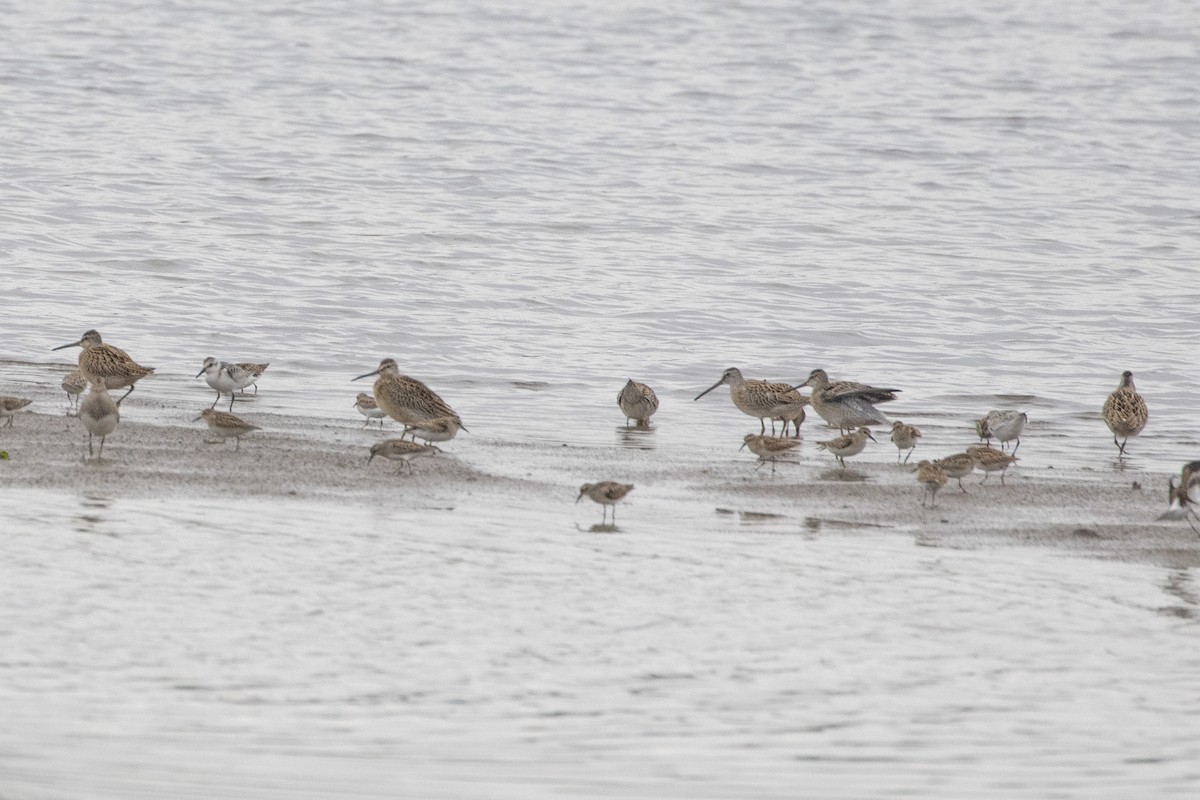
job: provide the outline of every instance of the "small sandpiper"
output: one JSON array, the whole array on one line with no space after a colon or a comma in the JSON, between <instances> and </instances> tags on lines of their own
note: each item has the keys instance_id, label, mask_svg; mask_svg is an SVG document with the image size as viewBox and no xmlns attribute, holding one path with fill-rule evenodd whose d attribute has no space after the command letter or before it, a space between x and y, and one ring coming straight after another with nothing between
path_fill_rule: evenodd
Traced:
<instances>
[{"instance_id":1,"label":"small sandpiper","mask_svg":"<svg viewBox=\"0 0 1200 800\"><path fill-rule=\"evenodd\" d=\"M1016 444L1013 451L1014 456L1020 445L1020 437L1027 423L1028 417L1026 413L1014 410L990 410L986 416L975 421L975 429L980 438L987 441L989 445L992 438L998 439L1002 450L1006 449L1007 442L1015 440Z\"/></svg>"},{"instance_id":2,"label":"small sandpiper","mask_svg":"<svg viewBox=\"0 0 1200 800\"><path fill-rule=\"evenodd\" d=\"M960 490L967 493L961 479L972 473L975 467L975 458L967 452L960 452L932 462L944 470L948 478L956 479Z\"/></svg>"},{"instance_id":3,"label":"small sandpiper","mask_svg":"<svg viewBox=\"0 0 1200 800\"><path fill-rule=\"evenodd\" d=\"M99 379L91 381L89 393L82 399L78 415L88 432L88 455L94 455L97 460L101 458L106 437L114 431L119 423L119 403L113 400L106 389L104 381ZM101 440L98 455L93 452L93 436L99 436Z\"/></svg>"},{"instance_id":4,"label":"small sandpiper","mask_svg":"<svg viewBox=\"0 0 1200 800\"><path fill-rule=\"evenodd\" d=\"M234 437L236 442L235 447L235 452L240 449L240 438L254 431L261 430L258 426L252 425L233 413L220 411L211 408L203 410L193 421L205 420L211 431L221 437L219 442L207 441L213 444L224 443L228 437Z\"/></svg>"},{"instance_id":5,"label":"small sandpiper","mask_svg":"<svg viewBox=\"0 0 1200 800\"><path fill-rule=\"evenodd\" d=\"M195 377L198 378L203 375L207 384L217 393L212 408L220 401L222 395L226 394L230 395L230 403L229 410L232 411L235 398L235 391L247 385L251 376L237 364L220 361L212 357L206 357L201 369Z\"/></svg>"},{"instance_id":6,"label":"small sandpiper","mask_svg":"<svg viewBox=\"0 0 1200 800\"><path fill-rule=\"evenodd\" d=\"M845 469L845 458L856 455L862 452L868 439L876 441L868 427L864 426L853 432L828 441L818 442L818 446L834 454L840 465Z\"/></svg>"},{"instance_id":7,"label":"small sandpiper","mask_svg":"<svg viewBox=\"0 0 1200 800\"><path fill-rule=\"evenodd\" d=\"M139 365L124 351L112 345L103 343L100 334L94 329L86 332L79 341L52 348L58 350L77 346L83 348L78 358L79 370L86 381L103 380L107 389L112 390L128 387L126 393L115 402L119 404L132 392L137 381L155 372L154 368L149 368Z\"/></svg>"},{"instance_id":8,"label":"small sandpiper","mask_svg":"<svg viewBox=\"0 0 1200 800\"><path fill-rule=\"evenodd\" d=\"M930 497L930 507L936 507L936 493L948 482L948 475L943 468L928 460L919 461L916 479L924 488L920 505L925 506L925 498Z\"/></svg>"},{"instance_id":9,"label":"small sandpiper","mask_svg":"<svg viewBox=\"0 0 1200 800\"><path fill-rule=\"evenodd\" d=\"M580 488L576 503L585 496L597 503L602 505L602 525L607 518L607 508L612 507L612 524L615 525L615 504L621 500L634 488L634 484L624 484L616 482L606 481L595 483L585 483Z\"/></svg>"},{"instance_id":10,"label":"small sandpiper","mask_svg":"<svg viewBox=\"0 0 1200 800\"><path fill-rule=\"evenodd\" d=\"M20 410L31 404L34 400L8 396L0 396L0 417L8 417L3 427L12 427L14 415Z\"/></svg>"},{"instance_id":11,"label":"small sandpiper","mask_svg":"<svg viewBox=\"0 0 1200 800\"><path fill-rule=\"evenodd\" d=\"M626 417L626 427L632 419L637 427L648 427L650 417L659 409L659 401L653 389L645 384L627 378L627 382L617 396L617 404Z\"/></svg>"},{"instance_id":12,"label":"small sandpiper","mask_svg":"<svg viewBox=\"0 0 1200 800\"><path fill-rule=\"evenodd\" d=\"M420 421L406 425L403 433L412 437L414 441L419 438L427 442L442 442L451 440L456 436L459 430L466 430L456 417L444 416Z\"/></svg>"},{"instance_id":13,"label":"small sandpiper","mask_svg":"<svg viewBox=\"0 0 1200 800\"><path fill-rule=\"evenodd\" d=\"M799 446L800 442L793 438L768 436L764 435L747 434L740 449L748 448L753 453L758 456L759 463L756 470L761 468L764 463L770 462L772 475L775 471L775 462L785 456L787 452Z\"/></svg>"},{"instance_id":14,"label":"small sandpiper","mask_svg":"<svg viewBox=\"0 0 1200 800\"><path fill-rule=\"evenodd\" d=\"M240 362L235 365L242 370L244 374L243 383L239 388L243 394L246 387L252 385L254 388L254 394L257 395L257 381L269 366L269 363L260 363Z\"/></svg>"},{"instance_id":15,"label":"small sandpiper","mask_svg":"<svg viewBox=\"0 0 1200 800\"><path fill-rule=\"evenodd\" d=\"M903 463L907 463L918 441L922 436L922 431L915 426L898 421L893 421L890 439L898 447L897 463L900 463L900 454L907 450Z\"/></svg>"},{"instance_id":16,"label":"small sandpiper","mask_svg":"<svg viewBox=\"0 0 1200 800\"><path fill-rule=\"evenodd\" d=\"M433 456L441 452L439 448L432 445L423 445L401 439L390 439L373 445L370 449L370 454L368 458L369 465L375 456L402 462L398 472L407 467L409 473L412 473L411 461L415 458L427 456Z\"/></svg>"},{"instance_id":17,"label":"small sandpiper","mask_svg":"<svg viewBox=\"0 0 1200 800\"><path fill-rule=\"evenodd\" d=\"M354 406L366 419L363 426L364 428L368 427L371 421L375 419L380 420L380 428L383 429L383 420L387 415L378 405L372 396L365 392L360 392L357 396Z\"/></svg>"},{"instance_id":18,"label":"small sandpiper","mask_svg":"<svg viewBox=\"0 0 1200 800\"><path fill-rule=\"evenodd\" d=\"M802 386L811 387L810 401L814 410L832 426L844 431L861 426L888 423L887 417L875 408L874 404L895 400L899 389L885 389L849 381L831 382L824 369L814 369Z\"/></svg>"},{"instance_id":19,"label":"small sandpiper","mask_svg":"<svg viewBox=\"0 0 1200 800\"><path fill-rule=\"evenodd\" d=\"M61 384L62 389L67 393L70 407L77 412L80 397L87 388L87 383L84 379L80 371L78 369L68 372L63 378Z\"/></svg>"},{"instance_id":20,"label":"small sandpiper","mask_svg":"<svg viewBox=\"0 0 1200 800\"><path fill-rule=\"evenodd\" d=\"M1118 388L1107 398L1102 410L1103 419L1114 436L1114 443L1119 447L1119 459L1124 457L1128 438L1138 435L1146 425L1148 418L1148 407L1145 400L1135 389L1132 372L1124 371Z\"/></svg>"},{"instance_id":21,"label":"small sandpiper","mask_svg":"<svg viewBox=\"0 0 1200 800\"><path fill-rule=\"evenodd\" d=\"M698 400L721 385L726 384L730 386L730 397L735 406L744 413L760 420L760 433L766 433L765 420L771 418L773 434L775 419L784 417L787 413L794 413L794 406L799 403L802 407L804 398L794 387L784 383L771 383L764 380L745 379L738 368L732 367L725 370L720 380L694 398ZM785 419L785 434L787 421Z\"/></svg>"},{"instance_id":22,"label":"small sandpiper","mask_svg":"<svg viewBox=\"0 0 1200 800\"><path fill-rule=\"evenodd\" d=\"M966 453L974 458L976 467L986 474L980 484L984 484L992 472L1001 472L1001 484L1005 486L1005 473L1010 466L1019 460L1013 455L1008 454L989 446L974 446L966 448Z\"/></svg>"},{"instance_id":23,"label":"small sandpiper","mask_svg":"<svg viewBox=\"0 0 1200 800\"><path fill-rule=\"evenodd\" d=\"M1181 471L1181 481L1179 487L1175 485L1173 476L1169 481L1169 490L1168 494L1169 510L1157 518L1161 520L1166 519L1173 520L1182 518L1187 520L1189 525L1194 532L1200 533L1193 520L1200 520L1193 503L1190 498L1190 487L1200 483L1200 461L1194 461L1184 465Z\"/></svg>"}]
</instances>

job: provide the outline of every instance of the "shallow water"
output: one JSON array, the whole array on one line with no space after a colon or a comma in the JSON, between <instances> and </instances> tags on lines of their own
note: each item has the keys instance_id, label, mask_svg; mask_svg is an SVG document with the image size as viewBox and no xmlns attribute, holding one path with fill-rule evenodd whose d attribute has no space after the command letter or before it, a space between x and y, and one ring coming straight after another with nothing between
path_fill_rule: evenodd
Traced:
<instances>
[{"instance_id":1,"label":"shallow water","mask_svg":"<svg viewBox=\"0 0 1200 800\"><path fill-rule=\"evenodd\" d=\"M723 469L750 423L720 391L691 402L731 364L756 377L800 382L811 368L904 390L888 412L926 428L925 447L949 453L974 440L970 420L993 407L1023 407L1032 419L1020 454L1025 468L1117 466L1098 410L1123 369L1133 370L1153 416L1122 469L1171 471L1196 455L1197 204L1200 74L1191 3L1062 2L1051 7L948 3L439 3L351 5L342 2L134 4L101 1L21 7L0 58L0 278L4 278L0 393L37 395L40 411L58 411L56 347L93 326L160 374L141 383L124 413L151 422L182 422L212 400L196 373L204 357L272 362L246 412L358 419L351 379L390 355L449 399L481 440L628 449L631 456ZM1195 571L1098 562L1035 551L930 551L897 532L807 536L791 521L735 522L686 497L634 502L625 536L592 537L583 507L516 509L478 497L449 512L196 499L84 498L0 493L5 608L0 797L161 796L164 784L192 783L206 796L382 794L389 781L418 796L793 796L800 785L827 796L908 792L920 797L1196 794ZM614 397L627 376L652 383L664 403L649 436L621 432ZM492 471L577 484L601 476L565 474L538 449L517 449ZM455 451L465 460L485 453L465 436ZM887 443L863 458L892 459Z\"/></svg>"}]
</instances>

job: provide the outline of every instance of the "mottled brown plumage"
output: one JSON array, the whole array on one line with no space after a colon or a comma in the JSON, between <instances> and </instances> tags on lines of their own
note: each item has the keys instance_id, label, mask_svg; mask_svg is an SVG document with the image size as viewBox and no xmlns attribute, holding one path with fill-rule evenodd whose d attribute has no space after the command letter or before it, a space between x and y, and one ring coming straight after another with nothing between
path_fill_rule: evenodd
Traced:
<instances>
[{"instance_id":1,"label":"mottled brown plumage","mask_svg":"<svg viewBox=\"0 0 1200 800\"><path fill-rule=\"evenodd\" d=\"M653 389L645 384L629 379L617 396L617 404L626 417L626 426L631 419L639 426L647 426L650 418L659 409L659 401Z\"/></svg>"},{"instance_id":2,"label":"mottled brown plumage","mask_svg":"<svg viewBox=\"0 0 1200 800\"><path fill-rule=\"evenodd\" d=\"M372 393L376 404L391 418L405 425L411 425L433 418L452 417L462 429L466 430L459 416L444 400L421 381L399 373L395 359L387 358L381 361L378 370L358 376L352 380L378 375Z\"/></svg>"},{"instance_id":3,"label":"mottled brown plumage","mask_svg":"<svg viewBox=\"0 0 1200 800\"><path fill-rule=\"evenodd\" d=\"M1008 467L1019 460L1014 456L988 446L975 446L967 448L966 453L975 459L975 467L986 474L981 483L985 483L991 472L1000 472L1002 485L1005 485L1005 474Z\"/></svg>"},{"instance_id":4,"label":"mottled brown plumage","mask_svg":"<svg viewBox=\"0 0 1200 800\"><path fill-rule=\"evenodd\" d=\"M139 365L122 349L103 342L99 333L94 329L86 332L79 341L53 348L57 350L78 346L83 348L78 357L78 366L83 378L90 383L101 380L105 383L106 389L113 390L128 387L128 391L116 402L120 403L132 392L137 381L155 372L154 368L150 368Z\"/></svg>"},{"instance_id":5,"label":"mottled brown plumage","mask_svg":"<svg viewBox=\"0 0 1200 800\"><path fill-rule=\"evenodd\" d=\"M13 419L16 412L32 403L32 399L19 398L12 396L0 396L0 416L8 417L3 427L13 427Z\"/></svg>"},{"instance_id":6,"label":"mottled brown plumage","mask_svg":"<svg viewBox=\"0 0 1200 800\"><path fill-rule=\"evenodd\" d=\"M785 383L772 383L762 380L744 378L738 368L730 368L725 370L720 380L694 398L696 401L722 384L730 385L730 397L735 406L744 413L760 420L760 433L765 433L765 419L771 419L774 433L774 420L788 416L794 417L796 408L800 409L800 419L803 419L803 407L805 398L793 387Z\"/></svg>"},{"instance_id":7,"label":"mottled brown plumage","mask_svg":"<svg viewBox=\"0 0 1200 800\"><path fill-rule=\"evenodd\" d=\"M228 437L235 437L235 451L240 450L240 438L254 431L261 430L258 426L252 425L233 413L221 411L211 408L203 410L193 421L204 420L211 431L221 437L220 443L224 442Z\"/></svg>"},{"instance_id":8,"label":"mottled brown plumage","mask_svg":"<svg viewBox=\"0 0 1200 800\"><path fill-rule=\"evenodd\" d=\"M956 479L960 490L967 494L961 480L975 470L975 458L967 452L961 452L934 461L933 463L944 470L948 478Z\"/></svg>"},{"instance_id":9,"label":"mottled brown plumage","mask_svg":"<svg viewBox=\"0 0 1200 800\"><path fill-rule=\"evenodd\" d=\"M907 463L918 441L924 435L918 427L898 421L893 421L890 439L898 448L897 462L900 463L901 452L908 451L903 463Z\"/></svg>"},{"instance_id":10,"label":"mottled brown plumage","mask_svg":"<svg viewBox=\"0 0 1200 800\"><path fill-rule=\"evenodd\" d=\"M935 463L928 460L921 460L918 465L916 480L925 487L920 504L924 507L926 497L931 498L930 507L936 507L936 493L948 482L948 476L945 470Z\"/></svg>"},{"instance_id":11,"label":"mottled brown plumage","mask_svg":"<svg viewBox=\"0 0 1200 800\"><path fill-rule=\"evenodd\" d=\"M811 387L810 401L814 410L832 426L844 431L860 426L888 423L887 419L873 404L895 400L898 389L884 389L849 381L831 382L824 369L813 369L803 386Z\"/></svg>"},{"instance_id":12,"label":"mottled brown plumage","mask_svg":"<svg viewBox=\"0 0 1200 800\"><path fill-rule=\"evenodd\" d=\"M1107 399L1103 407L1102 414L1104 421L1114 436L1114 443L1119 447L1119 457L1124 457L1128 438L1138 435L1146 425L1148 418L1148 409L1145 399L1136 391L1131 371L1126 371L1122 374L1119 386Z\"/></svg>"},{"instance_id":13,"label":"mottled brown plumage","mask_svg":"<svg viewBox=\"0 0 1200 800\"><path fill-rule=\"evenodd\" d=\"M602 525L606 518L608 508L612 506L612 521L615 525L615 504L621 500L634 488L634 484L624 484L616 482L605 481L596 483L585 483L580 488L576 503L585 496L597 503L602 505Z\"/></svg>"},{"instance_id":14,"label":"mottled brown plumage","mask_svg":"<svg viewBox=\"0 0 1200 800\"><path fill-rule=\"evenodd\" d=\"M853 432L830 440L817 443L819 447L832 453L843 468L845 468L845 458L859 454L865 447L866 440L876 441L868 428L864 426Z\"/></svg>"},{"instance_id":15,"label":"mottled brown plumage","mask_svg":"<svg viewBox=\"0 0 1200 800\"><path fill-rule=\"evenodd\" d=\"M786 455L789 451L799 446L799 442L792 438L748 434L744 437L743 444L739 449L747 448L758 457L759 463L757 470L766 462L770 462L773 475L775 470L775 462Z\"/></svg>"},{"instance_id":16,"label":"mottled brown plumage","mask_svg":"<svg viewBox=\"0 0 1200 800\"><path fill-rule=\"evenodd\" d=\"M380 420L380 428L383 429L383 418L387 416L385 412L379 408L374 398L369 393L361 392L357 396L354 407L366 418L363 427L368 427L371 421L375 419Z\"/></svg>"},{"instance_id":17,"label":"mottled brown plumage","mask_svg":"<svg viewBox=\"0 0 1200 800\"><path fill-rule=\"evenodd\" d=\"M413 437L413 439L419 438L427 442L441 442L448 441L454 438L462 427L460 421L454 416L444 416L420 421L405 426L404 433Z\"/></svg>"},{"instance_id":18,"label":"mottled brown plumage","mask_svg":"<svg viewBox=\"0 0 1200 800\"><path fill-rule=\"evenodd\" d=\"M87 388L87 383L78 369L68 372L63 378L61 384L62 389L67 393L70 405L77 410L80 397Z\"/></svg>"},{"instance_id":19,"label":"mottled brown plumage","mask_svg":"<svg viewBox=\"0 0 1200 800\"><path fill-rule=\"evenodd\" d=\"M387 459L402 462L398 472L406 467L411 475L412 469L411 461L415 458L427 456L433 456L441 452L439 448L432 445L424 445L401 439L389 439L371 446L368 464L377 456Z\"/></svg>"}]
</instances>

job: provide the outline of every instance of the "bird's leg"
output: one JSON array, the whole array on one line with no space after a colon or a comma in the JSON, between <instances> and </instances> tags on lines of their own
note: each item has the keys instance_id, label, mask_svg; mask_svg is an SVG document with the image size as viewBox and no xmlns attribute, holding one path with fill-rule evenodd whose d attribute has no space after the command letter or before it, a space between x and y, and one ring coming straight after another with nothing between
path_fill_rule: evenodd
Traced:
<instances>
[{"instance_id":1,"label":"bird's leg","mask_svg":"<svg viewBox=\"0 0 1200 800\"><path fill-rule=\"evenodd\" d=\"M230 396L231 397L229 411L232 412L235 398L235 393L231 391Z\"/></svg>"},{"instance_id":2,"label":"bird's leg","mask_svg":"<svg viewBox=\"0 0 1200 800\"><path fill-rule=\"evenodd\" d=\"M1015 454L1019 448L1020 444L1020 440L1018 437L1016 440L1016 444L1013 451L1012 450L1012 454L1015 458Z\"/></svg>"},{"instance_id":3,"label":"bird's leg","mask_svg":"<svg viewBox=\"0 0 1200 800\"><path fill-rule=\"evenodd\" d=\"M962 493L967 493L969 494L965 488L962 483L962 479L960 478L956 480L958 480L958 484L959 488L964 492Z\"/></svg>"},{"instance_id":4,"label":"bird's leg","mask_svg":"<svg viewBox=\"0 0 1200 800\"><path fill-rule=\"evenodd\" d=\"M91 432L89 432L88 441L88 449L89 455L94 455L93 446L92 444L93 440L93 436Z\"/></svg>"},{"instance_id":5,"label":"bird's leg","mask_svg":"<svg viewBox=\"0 0 1200 800\"><path fill-rule=\"evenodd\" d=\"M990 476L990 473L985 472L984 478L980 481L980 485L983 485L987 480Z\"/></svg>"},{"instance_id":6,"label":"bird's leg","mask_svg":"<svg viewBox=\"0 0 1200 800\"><path fill-rule=\"evenodd\" d=\"M132 383L128 390L120 399L116 401L117 405L119 406L121 402L125 399L131 394L135 387Z\"/></svg>"},{"instance_id":7,"label":"bird's leg","mask_svg":"<svg viewBox=\"0 0 1200 800\"><path fill-rule=\"evenodd\" d=\"M904 460L904 464L907 464L915 447L909 449L907 454L906 455Z\"/></svg>"},{"instance_id":8,"label":"bird's leg","mask_svg":"<svg viewBox=\"0 0 1200 800\"><path fill-rule=\"evenodd\" d=\"M215 398L213 403L210 407L210 408L214 408L218 401L219 402L221 397L221 393L218 391Z\"/></svg>"},{"instance_id":9,"label":"bird's leg","mask_svg":"<svg viewBox=\"0 0 1200 800\"><path fill-rule=\"evenodd\" d=\"M98 454L97 455L97 460L102 460L103 447L106 440L106 436L102 436Z\"/></svg>"}]
</instances>

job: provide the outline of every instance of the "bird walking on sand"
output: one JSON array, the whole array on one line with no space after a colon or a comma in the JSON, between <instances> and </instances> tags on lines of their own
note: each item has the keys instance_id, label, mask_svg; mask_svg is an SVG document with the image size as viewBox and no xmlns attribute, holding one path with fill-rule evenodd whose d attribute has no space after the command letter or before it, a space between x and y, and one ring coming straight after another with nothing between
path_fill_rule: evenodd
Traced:
<instances>
[{"instance_id":1,"label":"bird walking on sand","mask_svg":"<svg viewBox=\"0 0 1200 800\"><path fill-rule=\"evenodd\" d=\"M659 409L659 401L653 389L646 384L637 382L630 378L619 393L617 397L617 403L626 418L626 427L631 419L637 427L648 427L650 417Z\"/></svg>"},{"instance_id":2,"label":"bird walking on sand","mask_svg":"<svg viewBox=\"0 0 1200 800\"><path fill-rule=\"evenodd\" d=\"M745 379L738 368L732 367L725 370L720 380L694 398L698 400L721 385L726 384L730 386L730 397L735 406L744 413L760 420L760 433L766 433L765 420L771 418L773 434L775 419L780 418L797 403L801 403L804 399L795 388L785 383L771 383L764 380L752 379Z\"/></svg>"},{"instance_id":3,"label":"bird walking on sand","mask_svg":"<svg viewBox=\"0 0 1200 800\"><path fill-rule=\"evenodd\" d=\"M918 441L923 435L921 430L915 426L898 421L893 421L890 439L898 447L897 463L900 463L900 454L907 450L903 463L907 463Z\"/></svg>"},{"instance_id":4,"label":"bird walking on sand","mask_svg":"<svg viewBox=\"0 0 1200 800\"><path fill-rule=\"evenodd\" d=\"M576 504L585 496L602 506L602 525L606 519L608 507L612 507L612 524L615 524L615 504L621 500L634 488L634 484L622 484L617 482L606 481L595 483L586 483L581 486Z\"/></svg>"},{"instance_id":5,"label":"bird walking on sand","mask_svg":"<svg viewBox=\"0 0 1200 800\"><path fill-rule=\"evenodd\" d=\"M441 417L452 417L461 429L467 430L458 414L436 393L419 380L401 374L394 359L384 358L376 370L356 377L352 381L372 376L378 376L373 386L372 394L377 404L388 416L404 425L411 425L429 419Z\"/></svg>"},{"instance_id":6,"label":"bird walking on sand","mask_svg":"<svg viewBox=\"0 0 1200 800\"><path fill-rule=\"evenodd\" d=\"M12 396L0 396L0 417L8 417L3 427L12 427L14 415L20 410L31 404L34 400L30 399L19 398Z\"/></svg>"},{"instance_id":7,"label":"bird walking on sand","mask_svg":"<svg viewBox=\"0 0 1200 800\"><path fill-rule=\"evenodd\" d=\"M397 474L407 466L408 473L412 473L412 460L419 457L433 456L441 452L436 446L419 444L401 439L389 439L371 446L368 464L377 456L391 460L402 462Z\"/></svg>"},{"instance_id":8,"label":"bird walking on sand","mask_svg":"<svg viewBox=\"0 0 1200 800\"><path fill-rule=\"evenodd\" d=\"M405 426L404 434L411 436L414 441L419 438L427 442L442 442L452 440L461 428L460 422L454 416L444 416L420 421Z\"/></svg>"},{"instance_id":9,"label":"bird walking on sand","mask_svg":"<svg viewBox=\"0 0 1200 800\"><path fill-rule=\"evenodd\" d=\"M1168 494L1169 508L1159 519L1186 519L1194 532L1200 533L1193 520L1200 520L1190 495L1190 487L1200 483L1200 461L1193 461L1184 465L1181 471L1181 479L1180 486L1176 487L1173 476L1169 481L1169 490Z\"/></svg>"},{"instance_id":10,"label":"bird walking on sand","mask_svg":"<svg viewBox=\"0 0 1200 800\"><path fill-rule=\"evenodd\" d=\"M984 484L992 472L999 472L1001 476L1001 484L1005 486L1005 475L1008 468L1019 460L1015 456L988 446L975 446L966 448L966 453L974 459L976 468L986 474L980 484Z\"/></svg>"},{"instance_id":11,"label":"bird walking on sand","mask_svg":"<svg viewBox=\"0 0 1200 800\"><path fill-rule=\"evenodd\" d=\"M887 423L888 419L873 404L895 400L898 389L884 389L849 381L831 382L824 369L814 369L802 386L811 387L812 391L809 399L814 410L833 427L846 431L856 427Z\"/></svg>"},{"instance_id":12,"label":"bird walking on sand","mask_svg":"<svg viewBox=\"0 0 1200 800\"><path fill-rule=\"evenodd\" d=\"M376 419L380 420L380 428L383 428L383 420L387 415L378 405L372 396L365 392L359 392L353 406L366 418L363 427L364 428L368 427L372 420Z\"/></svg>"},{"instance_id":13,"label":"bird walking on sand","mask_svg":"<svg viewBox=\"0 0 1200 800\"><path fill-rule=\"evenodd\" d=\"M119 403L113 399L107 391L104 380L92 380L90 384L90 390L81 402L78 415L88 432L88 455L94 455L97 460L101 458L106 437L114 431L119 423ZM98 455L93 452L93 436L99 436L101 440Z\"/></svg>"},{"instance_id":14,"label":"bird walking on sand","mask_svg":"<svg viewBox=\"0 0 1200 800\"><path fill-rule=\"evenodd\" d=\"M1109 395L1102 409L1102 416L1107 426L1114 435L1114 443L1119 447L1119 458L1124 457L1128 438L1138 435L1146 425L1148 418L1148 408L1145 400L1135 389L1132 372L1126 371L1122 373L1120 384L1116 390Z\"/></svg>"},{"instance_id":15,"label":"bird walking on sand","mask_svg":"<svg viewBox=\"0 0 1200 800\"><path fill-rule=\"evenodd\" d=\"M799 446L800 442L793 438L768 436L764 435L747 434L744 438L743 443L739 450L747 448L758 457L759 464L755 469L760 469L764 463L770 462L772 475L775 471L775 462L786 455L791 450Z\"/></svg>"},{"instance_id":16,"label":"bird walking on sand","mask_svg":"<svg viewBox=\"0 0 1200 800\"><path fill-rule=\"evenodd\" d=\"M155 372L154 368L144 367L138 364L124 351L112 345L103 343L100 334L94 329L86 332L79 341L55 347L53 351L77 346L83 348L78 358L79 369L85 381L103 380L107 389L112 390L128 387L126 393L116 401L119 405L134 389L137 381Z\"/></svg>"},{"instance_id":17,"label":"bird walking on sand","mask_svg":"<svg viewBox=\"0 0 1200 800\"><path fill-rule=\"evenodd\" d=\"M80 371L77 369L69 372L63 377L61 384L62 389L67 393L69 403L71 408L78 412L80 397L87 388L87 383L84 379Z\"/></svg>"},{"instance_id":18,"label":"bird walking on sand","mask_svg":"<svg viewBox=\"0 0 1200 800\"><path fill-rule=\"evenodd\" d=\"M211 431L221 437L217 442L206 440L209 444L217 444L224 443L229 436L235 438L235 452L240 449L240 438L254 431L261 430L258 426L252 425L233 413L215 410L214 408L204 409L193 421L204 420Z\"/></svg>"},{"instance_id":19,"label":"bird walking on sand","mask_svg":"<svg viewBox=\"0 0 1200 800\"><path fill-rule=\"evenodd\" d=\"M968 494L961 480L975 470L975 459L970 453L960 452L932 462L945 471L947 477L956 480L961 491Z\"/></svg>"},{"instance_id":20,"label":"bird walking on sand","mask_svg":"<svg viewBox=\"0 0 1200 800\"><path fill-rule=\"evenodd\" d=\"M981 440L986 440L989 446L992 438L998 439L1003 451L1009 441L1016 440L1016 445L1013 451L1014 456L1020 445L1020 436L1026 425L1028 418L1027 413L1013 410L991 410L982 418L975 421L975 429Z\"/></svg>"},{"instance_id":21,"label":"bird walking on sand","mask_svg":"<svg viewBox=\"0 0 1200 800\"><path fill-rule=\"evenodd\" d=\"M198 378L203 375L207 384L217 393L212 408L220 401L222 395L226 394L230 395L230 403L229 410L232 411L235 399L235 391L247 385L252 376L238 364L220 361L212 357L206 357L201 369L195 377Z\"/></svg>"},{"instance_id":22,"label":"bird walking on sand","mask_svg":"<svg viewBox=\"0 0 1200 800\"><path fill-rule=\"evenodd\" d=\"M916 479L924 488L921 504L924 508L926 496L930 498L930 507L936 507L936 493L948 482L948 475L943 468L928 460L919 461Z\"/></svg>"},{"instance_id":23,"label":"bird walking on sand","mask_svg":"<svg viewBox=\"0 0 1200 800\"><path fill-rule=\"evenodd\" d=\"M876 441L868 427L863 426L853 432L828 441L818 442L818 446L832 453L844 470L846 466L845 458L859 454L865 448L866 440Z\"/></svg>"}]
</instances>

